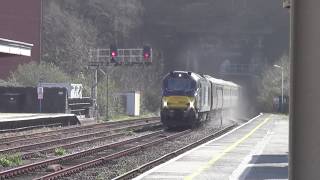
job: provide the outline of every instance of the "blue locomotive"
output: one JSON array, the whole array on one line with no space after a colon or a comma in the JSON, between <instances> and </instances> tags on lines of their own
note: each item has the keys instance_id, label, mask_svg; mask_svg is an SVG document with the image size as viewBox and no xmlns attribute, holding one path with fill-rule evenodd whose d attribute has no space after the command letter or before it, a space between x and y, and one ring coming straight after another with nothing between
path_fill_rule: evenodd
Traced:
<instances>
[{"instance_id":1,"label":"blue locomotive","mask_svg":"<svg viewBox=\"0 0 320 180\"><path fill-rule=\"evenodd\" d=\"M162 86L161 119L164 126L168 128L181 127L193 127L200 123L199 122L210 118L210 114L215 113L222 113L223 110L234 108L237 104L240 92L240 88L237 84L219 79L216 79L208 75L200 75L194 72L180 71L172 71L164 77Z\"/></svg>"}]
</instances>

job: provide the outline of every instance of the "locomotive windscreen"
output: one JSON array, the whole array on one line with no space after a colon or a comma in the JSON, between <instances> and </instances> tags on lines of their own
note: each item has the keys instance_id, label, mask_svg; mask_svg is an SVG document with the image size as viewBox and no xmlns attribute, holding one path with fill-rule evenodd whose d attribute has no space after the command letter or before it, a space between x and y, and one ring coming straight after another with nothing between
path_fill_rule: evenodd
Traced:
<instances>
[{"instance_id":1,"label":"locomotive windscreen","mask_svg":"<svg viewBox=\"0 0 320 180\"><path fill-rule=\"evenodd\" d=\"M193 90L195 85L194 86L194 82L190 79L182 78L169 78L167 82L167 86L166 89L170 91L188 91Z\"/></svg>"},{"instance_id":2,"label":"locomotive windscreen","mask_svg":"<svg viewBox=\"0 0 320 180\"><path fill-rule=\"evenodd\" d=\"M196 83L193 79L186 75L184 76L170 76L165 79L163 83L163 94L164 96L177 95L190 96L194 96L194 94L196 87Z\"/></svg>"}]
</instances>

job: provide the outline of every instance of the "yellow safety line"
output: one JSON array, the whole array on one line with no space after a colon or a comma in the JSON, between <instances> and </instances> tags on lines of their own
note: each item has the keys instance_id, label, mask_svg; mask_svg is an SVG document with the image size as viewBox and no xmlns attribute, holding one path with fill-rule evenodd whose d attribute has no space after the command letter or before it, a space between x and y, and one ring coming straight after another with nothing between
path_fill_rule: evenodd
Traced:
<instances>
[{"instance_id":1,"label":"yellow safety line","mask_svg":"<svg viewBox=\"0 0 320 180\"><path fill-rule=\"evenodd\" d=\"M216 156L212 157L212 159L206 163L206 164L199 168L193 173L192 174L185 177L184 180L191 180L210 167L217 161L221 158L227 153L232 150L245 140L250 137L253 133L266 123L267 123L270 118L270 116L267 118L261 123L251 131L239 140L233 144L231 145L219 154Z\"/></svg>"}]
</instances>

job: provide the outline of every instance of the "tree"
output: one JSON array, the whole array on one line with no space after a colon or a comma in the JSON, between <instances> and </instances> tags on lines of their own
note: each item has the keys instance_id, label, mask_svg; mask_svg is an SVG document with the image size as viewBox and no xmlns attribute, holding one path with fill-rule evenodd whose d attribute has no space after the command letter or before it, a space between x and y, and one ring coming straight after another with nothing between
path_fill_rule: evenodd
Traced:
<instances>
[{"instance_id":1,"label":"tree","mask_svg":"<svg viewBox=\"0 0 320 180\"><path fill-rule=\"evenodd\" d=\"M103 76L99 78L98 87L98 95L97 99L98 109L100 116L105 117L104 119L108 119L111 118L116 115L123 114L124 114L124 109L125 107L123 99L119 92L119 88L117 87L115 83L112 79L108 79L104 74Z\"/></svg>"},{"instance_id":2,"label":"tree","mask_svg":"<svg viewBox=\"0 0 320 180\"><path fill-rule=\"evenodd\" d=\"M44 2L44 15L42 37L43 50L42 61L51 62L60 67L69 74L74 76L85 68L89 59L90 49L98 47L100 48L104 48L108 47L110 43L124 44L124 39L129 38L132 31L142 23L140 16L143 9L140 0L122 0L124 1L112 0L108 1L102 0L92 0L88 1L80 0L49 0Z\"/></svg>"},{"instance_id":3,"label":"tree","mask_svg":"<svg viewBox=\"0 0 320 180\"><path fill-rule=\"evenodd\" d=\"M279 96L281 96L281 85L282 81L281 76L281 69L277 68L276 69L273 65L266 68L265 72L262 73L262 77L259 85L258 92L259 93L258 100L261 105L261 106L265 108L264 110L267 111L271 111L273 107L273 98ZM284 85L283 83L284 89L284 96L288 96L289 95L290 75L290 61L288 56L287 55L283 55L275 64L276 64L282 67L284 72Z\"/></svg>"},{"instance_id":4,"label":"tree","mask_svg":"<svg viewBox=\"0 0 320 180\"><path fill-rule=\"evenodd\" d=\"M89 53L90 49L94 47L96 42L97 34L96 28L92 25L90 21L85 21L85 19L81 19L71 12L63 10L58 2L52 1L46 1L45 5L44 14L44 21L42 34L43 50L42 56L42 60L48 62L53 63L58 66L62 69L67 73L73 76L76 75L84 69L87 65L89 58Z\"/></svg>"},{"instance_id":5,"label":"tree","mask_svg":"<svg viewBox=\"0 0 320 180\"><path fill-rule=\"evenodd\" d=\"M0 86L16 86L19 84L15 83L6 81L2 79L0 79Z\"/></svg>"},{"instance_id":6,"label":"tree","mask_svg":"<svg viewBox=\"0 0 320 180\"><path fill-rule=\"evenodd\" d=\"M61 83L70 82L71 78L58 67L51 63L41 62L40 64L34 63L36 62L32 62L27 64L21 65L19 65L16 71L11 74L8 81L10 84L24 86L37 86L40 81L44 82L53 83Z\"/></svg>"},{"instance_id":7,"label":"tree","mask_svg":"<svg viewBox=\"0 0 320 180\"><path fill-rule=\"evenodd\" d=\"M164 63L159 51L153 50L153 60L152 64L148 65L136 66L119 66L108 70L110 71L111 77L115 82L121 91L121 92L134 91L140 91L141 97L142 112L158 112L160 104L161 88L161 81L163 76L164 68Z\"/></svg>"}]
</instances>

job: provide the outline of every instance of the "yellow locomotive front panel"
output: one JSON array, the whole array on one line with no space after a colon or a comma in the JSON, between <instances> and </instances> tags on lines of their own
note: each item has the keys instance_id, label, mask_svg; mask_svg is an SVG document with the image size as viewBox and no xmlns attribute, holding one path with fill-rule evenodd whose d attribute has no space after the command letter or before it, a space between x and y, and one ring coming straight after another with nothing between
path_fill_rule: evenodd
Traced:
<instances>
[{"instance_id":1,"label":"yellow locomotive front panel","mask_svg":"<svg viewBox=\"0 0 320 180\"><path fill-rule=\"evenodd\" d=\"M195 97L181 96L166 96L162 98L163 106L169 109L184 109L193 108L194 102Z\"/></svg>"}]
</instances>

